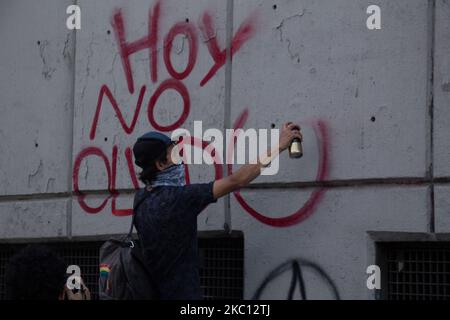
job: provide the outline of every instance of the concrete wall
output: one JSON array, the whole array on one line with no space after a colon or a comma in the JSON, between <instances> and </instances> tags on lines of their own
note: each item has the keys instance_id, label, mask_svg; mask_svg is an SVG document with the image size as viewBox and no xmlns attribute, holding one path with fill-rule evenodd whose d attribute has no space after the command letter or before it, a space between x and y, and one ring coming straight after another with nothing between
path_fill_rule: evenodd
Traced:
<instances>
[{"instance_id":1,"label":"concrete wall","mask_svg":"<svg viewBox=\"0 0 450 320\"><path fill-rule=\"evenodd\" d=\"M371 31L366 28L366 8L374 2L362 0L289 0L271 1L259 0L197 1L165 0L160 2L112 0L76 1L82 10L81 29L75 32L65 29L66 8L72 1L8 1L1 2L0 55L0 238L9 240L98 236L125 232L128 228L133 189L138 186L130 148L137 137L152 128L168 132L180 127L192 130L194 120L202 120L204 128L231 128L237 119L249 112L242 128L278 128L285 120L301 122L304 134L304 157L296 161L282 154L278 176L258 178L251 187L229 197L230 208L223 199L207 208L198 221L200 230L221 230L225 222L245 234L245 297L250 298L265 276L278 265L290 258L301 257L317 263L331 276L343 298L366 299L374 296L366 287L366 267L374 262L373 242L368 231L443 233L450 231L449 179L450 175L450 115L446 109L450 102L450 2L442 0L376 1L382 10L382 30ZM317 276L307 270L305 275L309 298L331 298L331 292ZM283 299L287 295L289 274L271 283L263 298ZM215 178L214 167L206 165L189 165L191 182L209 181ZM129 57L121 53L117 34L119 28L114 17L122 19L126 44L142 40ZM164 58L166 39L172 39L172 50L167 54L173 66L172 72ZM233 61L222 59L227 44L232 43ZM150 28L157 35L155 44L145 40ZM173 37L176 23L183 34ZM129 60L129 74L123 64Z\"/></svg>"}]
</instances>

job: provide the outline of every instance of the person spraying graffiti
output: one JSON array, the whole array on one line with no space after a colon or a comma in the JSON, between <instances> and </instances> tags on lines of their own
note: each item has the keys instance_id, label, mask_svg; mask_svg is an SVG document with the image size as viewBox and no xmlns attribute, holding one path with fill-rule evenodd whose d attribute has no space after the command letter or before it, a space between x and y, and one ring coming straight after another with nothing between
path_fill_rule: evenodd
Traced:
<instances>
[{"instance_id":1,"label":"person spraying graffiti","mask_svg":"<svg viewBox=\"0 0 450 320\"><path fill-rule=\"evenodd\" d=\"M153 277L159 298L165 300L198 300L202 298L198 263L197 230L197 215L203 211L208 205L215 202L220 198L247 185L260 175L262 169L270 164L271 160L279 154L289 148L294 139L302 140L300 126L292 123L285 123L280 131L279 144L261 155L255 164L245 164L230 176L212 182L186 185L184 165L171 156L176 143L164 134L153 131L138 138L133 148L135 159L135 164L143 170L138 177L146 186L135 193L134 203L142 203L136 210L134 223L144 250L147 266Z\"/></svg>"}]
</instances>

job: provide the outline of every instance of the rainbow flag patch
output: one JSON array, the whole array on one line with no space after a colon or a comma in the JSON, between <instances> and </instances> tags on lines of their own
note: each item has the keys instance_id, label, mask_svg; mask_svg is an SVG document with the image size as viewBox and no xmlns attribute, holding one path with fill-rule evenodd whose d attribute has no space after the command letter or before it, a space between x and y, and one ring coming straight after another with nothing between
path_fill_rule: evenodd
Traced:
<instances>
[{"instance_id":1,"label":"rainbow flag patch","mask_svg":"<svg viewBox=\"0 0 450 320\"><path fill-rule=\"evenodd\" d=\"M105 264L101 264L100 267L100 277L108 277L111 270L110 269L109 265Z\"/></svg>"}]
</instances>

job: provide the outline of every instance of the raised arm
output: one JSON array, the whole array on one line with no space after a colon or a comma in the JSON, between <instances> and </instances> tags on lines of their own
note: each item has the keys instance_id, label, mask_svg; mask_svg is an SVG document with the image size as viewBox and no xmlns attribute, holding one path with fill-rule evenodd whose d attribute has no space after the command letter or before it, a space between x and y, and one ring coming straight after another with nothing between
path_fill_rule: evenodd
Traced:
<instances>
[{"instance_id":1,"label":"raised arm","mask_svg":"<svg viewBox=\"0 0 450 320\"><path fill-rule=\"evenodd\" d=\"M236 172L229 176L214 182L213 189L213 195L215 199L217 199L238 189L246 186L260 175L262 168L270 163L271 159L275 158L280 153L287 149L294 138L298 138L303 139L300 130L300 126L292 123L284 124L280 134L279 144L272 149L260 155L256 164L246 164L239 168Z\"/></svg>"}]
</instances>

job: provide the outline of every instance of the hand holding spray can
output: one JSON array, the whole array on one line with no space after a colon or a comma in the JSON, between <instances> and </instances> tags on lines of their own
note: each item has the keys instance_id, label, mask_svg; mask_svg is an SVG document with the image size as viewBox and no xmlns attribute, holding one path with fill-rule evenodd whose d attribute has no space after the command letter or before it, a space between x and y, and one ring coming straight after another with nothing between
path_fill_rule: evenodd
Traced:
<instances>
[{"instance_id":1,"label":"hand holding spray can","mask_svg":"<svg viewBox=\"0 0 450 320\"><path fill-rule=\"evenodd\" d=\"M294 138L291 143L289 147L289 154L290 158L301 158L303 155L302 140L298 138ZM299 130L299 128L295 126L293 130Z\"/></svg>"}]
</instances>

